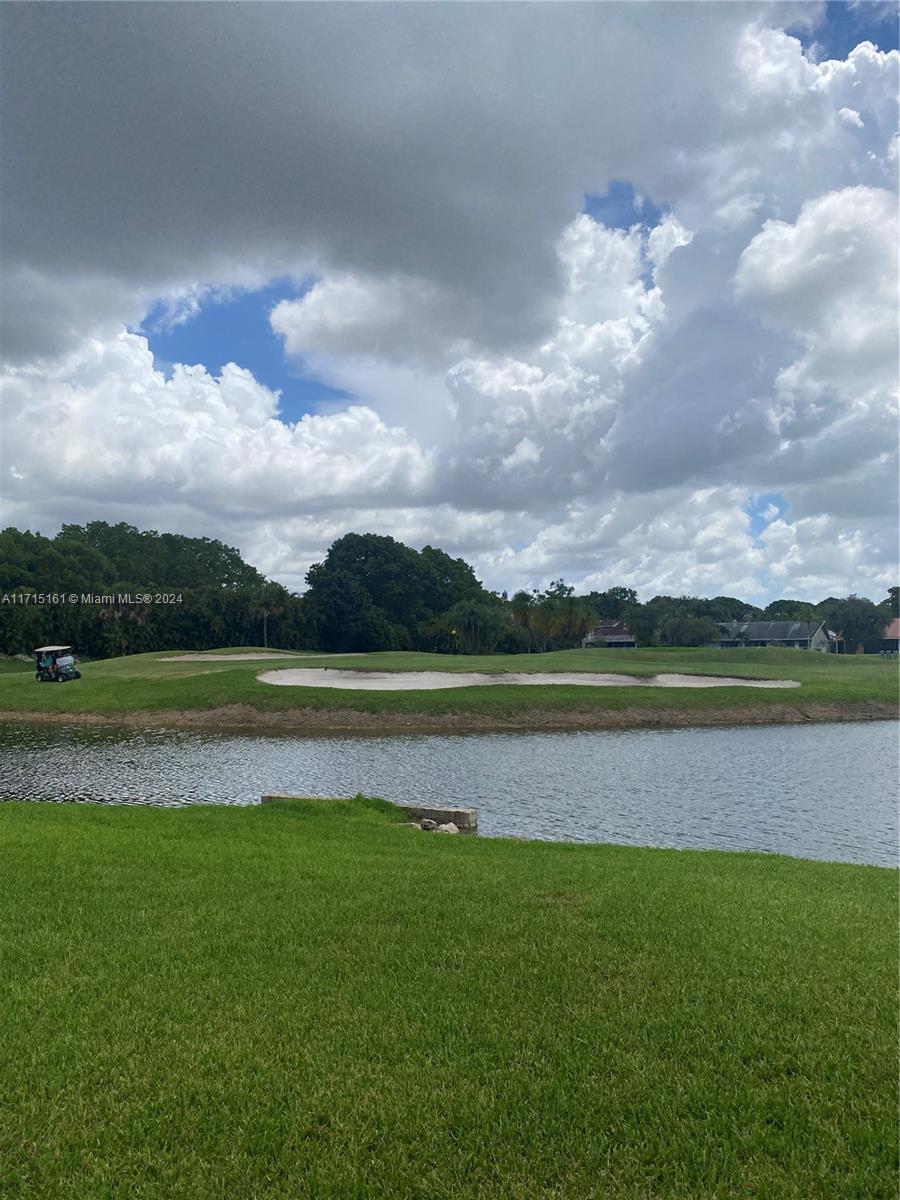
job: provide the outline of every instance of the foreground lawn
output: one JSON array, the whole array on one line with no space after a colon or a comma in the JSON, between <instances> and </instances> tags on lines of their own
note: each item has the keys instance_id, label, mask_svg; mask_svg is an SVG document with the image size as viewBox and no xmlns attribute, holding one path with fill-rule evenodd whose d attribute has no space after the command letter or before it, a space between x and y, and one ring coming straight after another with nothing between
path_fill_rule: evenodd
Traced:
<instances>
[{"instance_id":1,"label":"foreground lawn","mask_svg":"<svg viewBox=\"0 0 900 1200\"><path fill-rule=\"evenodd\" d=\"M82 680L68 685L36 684L32 673L18 671L0 675L0 712L116 713L214 709L238 704L261 712L280 713L298 709L434 715L458 713L501 718L521 716L533 710L595 712L634 709L707 712L744 707L759 709L822 703L887 704L897 713L898 665L872 656L831 656L795 650L652 649L632 651L574 650L537 655L459 656L396 652L320 659L332 669L419 670L501 672L611 672L647 676L663 673L705 674L798 680L801 688L768 690L744 688L686 689L613 687L591 688L554 685L546 688L506 686L406 692L367 692L312 688L276 687L258 682L258 672L290 666L318 666L317 655L263 662L230 661L179 662L158 652L84 664Z\"/></svg>"},{"instance_id":2,"label":"foreground lawn","mask_svg":"<svg viewBox=\"0 0 900 1200\"><path fill-rule=\"evenodd\" d=\"M166 810L0 804L0 1012L0 1195L12 1198L327 1198L636 1200L651 1197L894 1197L896 1193L896 872L767 856L528 843L428 835L396 826L380 802L297 802L259 808Z\"/></svg>"}]
</instances>

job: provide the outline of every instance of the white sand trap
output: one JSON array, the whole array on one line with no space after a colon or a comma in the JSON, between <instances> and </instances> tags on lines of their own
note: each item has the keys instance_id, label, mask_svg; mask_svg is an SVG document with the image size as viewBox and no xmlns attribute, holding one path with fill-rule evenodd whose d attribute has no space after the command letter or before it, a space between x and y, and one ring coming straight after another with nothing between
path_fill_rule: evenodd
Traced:
<instances>
[{"instance_id":1,"label":"white sand trap","mask_svg":"<svg viewBox=\"0 0 900 1200\"><path fill-rule=\"evenodd\" d=\"M324 659L351 657L357 657L352 654L336 654L332 655L318 654L311 655L299 653L274 651L258 653L250 652L246 653L226 654L209 653L205 652L190 653L162 657L157 661L180 662L191 662L220 661L225 662L255 660L290 659Z\"/></svg>"},{"instance_id":2,"label":"white sand trap","mask_svg":"<svg viewBox=\"0 0 900 1200\"><path fill-rule=\"evenodd\" d=\"M801 686L798 682L787 680L766 680L698 675L666 674L648 677L613 674L571 673L511 673L493 674L456 672L398 672L310 669L285 669L261 673L258 678L261 682L282 686L298 686L361 690L430 690L488 685L529 685L566 684L582 686L639 686L677 688L730 687L789 688Z\"/></svg>"}]
</instances>

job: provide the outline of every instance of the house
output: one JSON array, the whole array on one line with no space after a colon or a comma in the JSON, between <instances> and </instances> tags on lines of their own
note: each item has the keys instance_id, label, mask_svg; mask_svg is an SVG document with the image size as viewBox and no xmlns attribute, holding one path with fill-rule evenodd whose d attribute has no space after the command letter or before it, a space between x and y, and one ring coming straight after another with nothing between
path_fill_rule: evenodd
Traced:
<instances>
[{"instance_id":1,"label":"house","mask_svg":"<svg viewBox=\"0 0 900 1200\"><path fill-rule=\"evenodd\" d=\"M900 648L900 618L894 618L884 629L882 633L881 649L884 651L892 651L897 652Z\"/></svg>"},{"instance_id":2,"label":"house","mask_svg":"<svg viewBox=\"0 0 900 1200\"><path fill-rule=\"evenodd\" d=\"M782 621L732 621L719 623L720 638L717 644L721 648L744 647L767 647L810 649L826 653L831 647L833 636L824 628L824 622Z\"/></svg>"},{"instance_id":3,"label":"house","mask_svg":"<svg viewBox=\"0 0 900 1200\"><path fill-rule=\"evenodd\" d=\"M589 647L601 645L611 649L636 648L636 641L634 635L627 629L621 621L605 620L599 622L582 641L582 647Z\"/></svg>"}]
</instances>

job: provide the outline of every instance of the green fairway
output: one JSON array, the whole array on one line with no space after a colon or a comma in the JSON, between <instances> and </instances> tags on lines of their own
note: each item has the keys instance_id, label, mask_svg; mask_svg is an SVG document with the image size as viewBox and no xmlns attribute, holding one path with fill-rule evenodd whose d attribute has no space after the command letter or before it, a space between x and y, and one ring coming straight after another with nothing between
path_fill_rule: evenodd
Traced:
<instances>
[{"instance_id":1,"label":"green fairway","mask_svg":"<svg viewBox=\"0 0 900 1200\"><path fill-rule=\"evenodd\" d=\"M428 835L400 827L381 802L290 802L261 808L164 810L13 804L0 805L0 901L5 919L0 954L0 1195L43 1199L261 1197L633 1200L639 1197L894 1197L896 1193L896 872L759 855L546 844Z\"/></svg>"},{"instance_id":2,"label":"green fairway","mask_svg":"<svg viewBox=\"0 0 900 1200\"><path fill-rule=\"evenodd\" d=\"M33 677L35 673L34 662L25 662L15 658L0 657L0 674L13 673L20 673L24 672L28 673Z\"/></svg>"},{"instance_id":3,"label":"green fairway","mask_svg":"<svg viewBox=\"0 0 900 1200\"><path fill-rule=\"evenodd\" d=\"M872 656L833 656L794 650L653 649L632 651L574 650L537 655L461 656L393 652L344 657L308 656L270 661L175 661L176 655L146 654L84 664L82 680L67 685L37 684L27 671L0 675L0 713L118 714L212 710L240 706L246 715L323 711L443 718L455 713L483 720L529 720L529 714L580 714L587 718L641 709L648 714L672 712L713 716L724 710L784 711L787 706L843 705L849 716L868 705L881 706L883 716L897 715L898 665ZM257 681L259 672L284 667L322 664L332 669L417 670L501 672L612 672L646 676L671 672L798 680L802 686L792 690L739 688L698 689L552 686L524 688L512 685L409 692L369 692L313 688L275 687ZM235 648L215 653L247 654L253 650Z\"/></svg>"}]
</instances>

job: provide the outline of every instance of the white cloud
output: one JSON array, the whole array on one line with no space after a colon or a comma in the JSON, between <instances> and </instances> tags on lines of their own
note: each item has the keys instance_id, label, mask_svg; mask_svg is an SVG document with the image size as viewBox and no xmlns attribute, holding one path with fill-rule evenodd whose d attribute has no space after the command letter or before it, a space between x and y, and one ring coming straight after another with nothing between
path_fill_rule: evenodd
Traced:
<instances>
[{"instance_id":1,"label":"white cloud","mask_svg":"<svg viewBox=\"0 0 900 1200\"><path fill-rule=\"evenodd\" d=\"M855 109L844 107L838 110L838 116L847 126L858 128L864 128L864 123L859 113Z\"/></svg>"},{"instance_id":2,"label":"white cloud","mask_svg":"<svg viewBox=\"0 0 900 1200\"><path fill-rule=\"evenodd\" d=\"M468 352L471 343L465 337L446 334L454 326L452 297L443 295L435 285L421 279L392 277L384 279L341 274L321 279L298 301L281 301L271 313L271 326L284 339L286 353L293 356L309 354L367 357L389 361L446 361L461 357Z\"/></svg>"},{"instance_id":3,"label":"white cloud","mask_svg":"<svg viewBox=\"0 0 900 1200\"><path fill-rule=\"evenodd\" d=\"M387 494L396 499L419 497L427 492L431 470L428 457L402 430L387 427L372 409L357 405L330 415L308 415L289 428L276 419L277 397L241 368L228 363L216 379L200 367L176 366L170 380L155 369L145 338L124 332L110 342L92 341L51 367L7 370L2 380L4 472L15 481L7 487L11 503L46 506L48 494L57 496L60 515L75 503L113 508L119 502L143 501L152 515L154 498L231 518L236 514L289 512L364 496L368 501ZM35 436L36 431L52 431L52 436Z\"/></svg>"},{"instance_id":4,"label":"white cloud","mask_svg":"<svg viewBox=\"0 0 900 1200\"><path fill-rule=\"evenodd\" d=\"M753 193L739 194L731 197L716 209L714 214L716 222L719 226L727 230L739 229L752 221L765 199L763 193Z\"/></svg>"},{"instance_id":5,"label":"white cloud","mask_svg":"<svg viewBox=\"0 0 900 1200\"><path fill-rule=\"evenodd\" d=\"M541 455L541 450L530 438L524 437L517 444L510 453L501 461L501 469L505 472L517 471L539 462Z\"/></svg>"},{"instance_id":6,"label":"white cloud","mask_svg":"<svg viewBox=\"0 0 900 1200\"><path fill-rule=\"evenodd\" d=\"M896 55L862 43L843 61L816 62L779 25L819 19L809 5L604 6L356 6L215 6L134 6L114 39L93 6L1 6L7 111L26 87L31 102L8 138L3 234L5 250L2 487L6 520L43 527L100 516L228 538L272 575L300 587L304 570L346 529L369 529L467 556L496 588L567 578L587 586L740 594L878 591L896 570ZM235 363L216 376L188 364L161 375L136 329L150 308L189 331L191 314L206 295L287 275L317 280L302 298L276 306L271 327L308 372L351 395L288 427L277 420L277 397ZM617 178L666 211L656 228L611 229L579 212L584 194L600 194ZM754 496L777 491L786 498L756 538L746 512ZM179 101L144 119L164 69ZM58 430L56 442L34 439L35 427Z\"/></svg>"},{"instance_id":7,"label":"white cloud","mask_svg":"<svg viewBox=\"0 0 900 1200\"><path fill-rule=\"evenodd\" d=\"M684 228L672 213L667 213L657 226L651 229L647 239L647 255L654 267L654 273L666 263L673 251L682 246L690 244L693 235L690 231Z\"/></svg>"},{"instance_id":8,"label":"white cloud","mask_svg":"<svg viewBox=\"0 0 900 1200\"><path fill-rule=\"evenodd\" d=\"M545 327L558 286L552 245L585 191L602 194L611 179L629 179L648 197L668 199L676 211L708 180L713 160L728 140L745 141L759 121L725 113L711 98L734 94L735 49L747 20L797 18L801 8L745 2L673 9L670 5L432 6L421 8L265 6L132 6L114 34L102 9L80 4L2 6L3 109L18 115L5 131L3 234L9 271L21 263L59 281L89 273L114 279L128 294L233 285L240 277L314 272L326 278L406 281L452 296L466 336L475 328L488 348L513 352ZM775 75L798 56L772 34L747 70L747 89L771 59ZM167 102L160 103L159 79L168 80ZM82 333L95 316L82 308Z\"/></svg>"},{"instance_id":9,"label":"white cloud","mask_svg":"<svg viewBox=\"0 0 900 1200\"><path fill-rule=\"evenodd\" d=\"M845 454L852 444L849 429L862 423L874 433L885 418L896 421L897 327L897 226L895 197L883 189L856 187L829 193L805 203L794 223L770 220L744 250L735 279L737 295L773 325L795 335L805 352L778 372L770 415L778 432L796 432L804 422L808 432L823 431L831 423L844 430ZM882 450L890 426L882 430L873 450Z\"/></svg>"},{"instance_id":10,"label":"white cloud","mask_svg":"<svg viewBox=\"0 0 900 1200\"><path fill-rule=\"evenodd\" d=\"M884 189L856 187L832 192L805 202L795 222L769 219L742 254L736 278L738 295L755 303L770 318L789 325L809 336L820 336L825 322L824 336L831 338L843 326L846 337L858 346L874 318L880 340L887 312L896 296L896 260L891 251L896 245L896 199Z\"/></svg>"}]
</instances>

